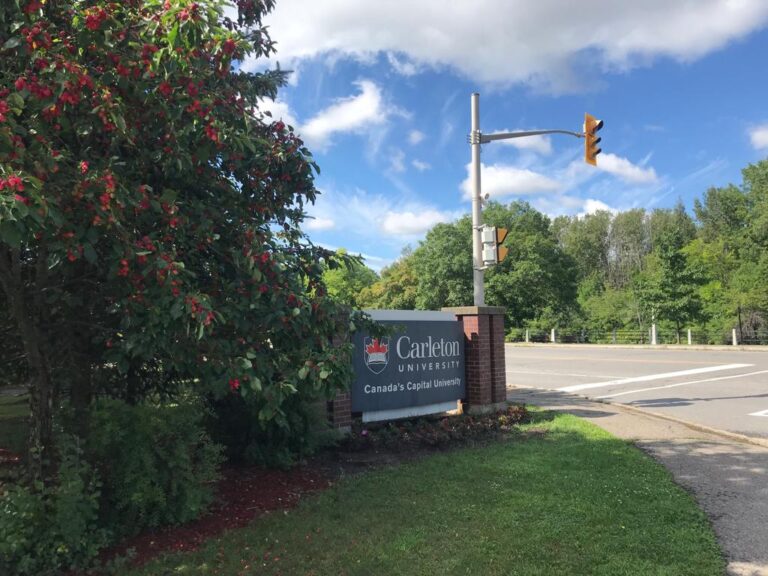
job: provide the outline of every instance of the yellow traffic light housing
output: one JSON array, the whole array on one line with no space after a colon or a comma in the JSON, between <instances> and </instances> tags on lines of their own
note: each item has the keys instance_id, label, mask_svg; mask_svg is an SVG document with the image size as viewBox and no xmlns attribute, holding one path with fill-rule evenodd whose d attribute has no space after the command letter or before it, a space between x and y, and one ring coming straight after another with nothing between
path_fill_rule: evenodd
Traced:
<instances>
[{"instance_id":1,"label":"yellow traffic light housing","mask_svg":"<svg viewBox=\"0 0 768 576\"><path fill-rule=\"evenodd\" d=\"M508 248L502 245L508 233L508 230L504 228L496 228L496 235L497 257L497 264L503 261L507 255L508 251Z\"/></svg>"},{"instance_id":2,"label":"yellow traffic light housing","mask_svg":"<svg viewBox=\"0 0 768 576\"><path fill-rule=\"evenodd\" d=\"M603 121L596 118L589 114L585 114L584 128L585 146L585 162L593 166L597 166L597 156L601 151L598 145L602 139L595 134L603 127Z\"/></svg>"}]
</instances>

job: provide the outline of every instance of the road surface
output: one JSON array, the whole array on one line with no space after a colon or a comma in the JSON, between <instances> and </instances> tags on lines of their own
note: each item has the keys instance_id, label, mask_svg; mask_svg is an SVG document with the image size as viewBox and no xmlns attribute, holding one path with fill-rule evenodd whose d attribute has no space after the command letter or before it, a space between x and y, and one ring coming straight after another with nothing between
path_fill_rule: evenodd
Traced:
<instances>
[{"instance_id":1,"label":"road surface","mask_svg":"<svg viewBox=\"0 0 768 576\"><path fill-rule=\"evenodd\" d=\"M507 386L546 389L583 396L592 399L625 404L716 429L768 440L768 350L750 350L643 348L544 344L540 345L506 345L506 368Z\"/></svg>"}]
</instances>

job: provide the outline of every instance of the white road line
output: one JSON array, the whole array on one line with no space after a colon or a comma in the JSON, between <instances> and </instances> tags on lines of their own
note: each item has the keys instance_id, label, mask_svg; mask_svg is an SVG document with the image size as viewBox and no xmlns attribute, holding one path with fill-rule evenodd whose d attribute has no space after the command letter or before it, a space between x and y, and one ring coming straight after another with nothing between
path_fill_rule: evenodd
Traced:
<instances>
[{"instance_id":1,"label":"white road line","mask_svg":"<svg viewBox=\"0 0 768 576\"><path fill-rule=\"evenodd\" d=\"M760 371L707 379L679 383L656 387L640 389L606 395L595 397L598 399L609 398L613 398L626 395L669 388L694 384L712 382L738 378L768 373L768 370Z\"/></svg>"},{"instance_id":2,"label":"white road line","mask_svg":"<svg viewBox=\"0 0 768 576\"><path fill-rule=\"evenodd\" d=\"M768 417L768 410L764 410L762 411L761 411L749 414L751 416L757 416Z\"/></svg>"},{"instance_id":3,"label":"white road line","mask_svg":"<svg viewBox=\"0 0 768 576\"><path fill-rule=\"evenodd\" d=\"M587 377L592 378L597 377L616 378L613 376L602 376L593 374L575 373L549 372L538 371L512 370L506 370L506 374L528 375L547 376L556 376L579 377Z\"/></svg>"},{"instance_id":4,"label":"white road line","mask_svg":"<svg viewBox=\"0 0 768 576\"><path fill-rule=\"evenodd\" d=\"M573 392L603 387L627 384L637 382L643 382L690 375L749 367L754 364L729 364L727 365L711 366L680 371L648 375L644 376L592 383L569 386L557 389L558 391Z\"/></svg>"}]
</instances>

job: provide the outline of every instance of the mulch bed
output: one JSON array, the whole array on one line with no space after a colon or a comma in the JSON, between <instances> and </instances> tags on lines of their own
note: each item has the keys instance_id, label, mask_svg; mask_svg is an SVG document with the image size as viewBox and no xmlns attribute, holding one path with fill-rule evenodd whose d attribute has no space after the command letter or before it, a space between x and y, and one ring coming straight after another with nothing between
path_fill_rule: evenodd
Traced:
<instances>
[{"instance_id":1,"label":"mulch bed","mask_svg":"<svg viewBox=\"0 0 768 576\"><path fill-rule=\"evenodd\" d=\"M106 550L102 555L103 562L128 554L133 565L141 565L161 552L194 550L206 541L223 533L227 530L246 526L256 517L266 512L291 508L297 504L303 495L327 488L333 483L326 470L302 465L289 470L270 470L252 467L232 467L225 470L218 484L216 500L207 514L199 519L183 525L140 534Z\"/></svg>"}]
</instances>

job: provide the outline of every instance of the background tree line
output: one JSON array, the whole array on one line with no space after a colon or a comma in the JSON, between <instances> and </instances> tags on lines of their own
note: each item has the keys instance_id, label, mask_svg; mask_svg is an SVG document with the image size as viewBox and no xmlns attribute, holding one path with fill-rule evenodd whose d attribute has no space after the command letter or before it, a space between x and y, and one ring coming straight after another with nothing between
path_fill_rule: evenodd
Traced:
<instances>
[{"instance_id":1,"label":"background tree line","mask_svg":"<svg viewBox=\"0 0 768 576\"><path fill-rule=\"evenodd\" d=\"M507 325L513 331L558 328L594 339L629 330L644 335L654 320L668 338L678 339L690 327L698 340L714 343L730 342L731 330L736 327L742 341L768 342L768 159L743 169L743 184L709 189L695 203L692 217L680 203L673 208L647 210L641 207L618 213L602 211L582 216L559 216L553 220L520 200L507 205L491 202L484 210L484 223L509 229L505 244L510 250L504 262L486 272L486 302L507 308ZM331 292L355 306L366 308L433 309L472 303L471 250L471 221L468 215L454 222L435 225L415 249L408 249L378 276L361 264L325 274Z\"/></svg>"}]
</instances>

